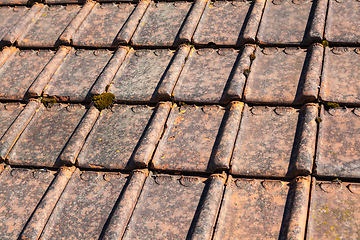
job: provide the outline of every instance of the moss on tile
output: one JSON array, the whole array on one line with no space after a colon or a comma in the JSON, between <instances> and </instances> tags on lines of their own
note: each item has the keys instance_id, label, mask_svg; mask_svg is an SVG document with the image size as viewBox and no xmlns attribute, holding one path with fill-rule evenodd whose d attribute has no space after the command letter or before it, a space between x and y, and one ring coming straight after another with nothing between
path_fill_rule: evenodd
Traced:
<instances>
[{"instance_id":1,"label":"moss on tile","mask_svg":"<svg viewBox=\"0 0 360 240\"><path fill-rule=\"evenodd\" d=\"M107 108L111 107L113 102L115 98L115 95L111 93L103 93L99 95L95 95L93 98L94 103L96 108L100 111Z\"/></svg>"}]
</instances>

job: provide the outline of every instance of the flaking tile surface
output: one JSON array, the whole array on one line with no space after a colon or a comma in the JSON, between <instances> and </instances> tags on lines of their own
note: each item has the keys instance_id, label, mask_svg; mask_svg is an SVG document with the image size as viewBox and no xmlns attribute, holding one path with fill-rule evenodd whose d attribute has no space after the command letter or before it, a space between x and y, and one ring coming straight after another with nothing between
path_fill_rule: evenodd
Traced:
<instances>
[{"instance_id":1,"label":"flaking tile surface","mask_svg":"<svg viewBox=\"0 0 360 240\"><path fill-rule=\"evenodd\" d=\"M12 168L8 165L5 170L0 175L0 182L2 186L0 190L0 237L3 239L17 239L23 228L48 188L54 178L56 171L42 170L35 170L19 168Z\"/></svg>"},{"instance_id":2,"label":"flaking tile surface","mask_svg":"<svg viewBox=\"0 0 360 240\"><path fill-rule=\"evenodd\" d=\"M333 108L326 110L322 107L320 116L322 121L320 122L318 141L316 162L317 174L321 176L344 177L359 178L360 174L359 159L359 150L360 140L356 137L360 132L360 110L357 108Z\"/></svg>"},{"instance_id":3,"label":"flaking tile surface","mask_svg":"<svg viewBox=\"0 0 360 240\"><path fill-rule=\"evenodd\" d=\"M340 180L326 181L317 180L313 178L311 193L311 201L307 229L307 233L306 240L319 239L358 239L360 236L358 229L359 229L360 216L359 209L359 194L360 184L352 182L341 182Z\"/></svg>"},{"instance_id":4,"label":"flaking tile surface","mask_svg":"<svg viewBox=\"0 0 360 240\"><path fill-rule=\"evenodd\" d=\"M14 165L33 166L54 167L58 167L62 165L57 159L62 150L85 113L86 109L84 105L66 104L55 104L50 107L46 108L42 104L12 149L8 157L9 164Z\"/></svg>"},{"instance_id":5,"label":"flaking tile surface","mask_svg":"<svg viewBox=\"0 0 360 240\"><path fill-rule=\"evenodd\" d=\"M175 46L179 44L178 35L182 25L193 3L184 1L176 1L174 2L151 2L148 8L140 22L131 40L131 43L136 46Z\"/></svg>"},{"instance_id":6,"label":"flaking tile surface","mask_svg":"<svg viewBox=\"0 0 360 240\"><path fill-rule=\"evenodd\" d=\"M45 5L28 26L27 28L17 41L17 45L21 47L55 47L60 44L59 39L60 36L76 15L77 15L81 8L81 6L73 4L74 5Z\"/></svg>"},{"instance_id":7,"label":"flaking tile surface","mask_svg":"<svg viewBox=\"0 0 360 240\"><path fill-rule=\"evenodd\" d=\"M119 43L116 38L119 32L134 9L136 5L129 3L120 3L116 4L112 3L103 3L101 4L97 3L74 35L72 41L75 46L105 47L110 47L117 46Z\"/></svg>"},{"instance_id":8,"label":"flaking tile surface","mask_svg":"<svg viewBox=\"0 0 360 240\"><path fill-rule=\"evenodd\" d=\"M86 239L95 238L95 236L100 236L102 230L128 178L128 174L112 173L85 171L81 171L77 169L70 180L55 207L39 239L60 239L64 238L77 239Z\"/></svg>"},{"instance_id":9,"label":"flaking tile surface","mask_svg":"<svg viewBox=\"0 0 360 240\"><path fill-rule=\"evenodd\" d=\"M360 2L356 0L343 1L341 0L329 0L329 4L328 13L326 21L325 34L325 39L332 43L355 44L359 44L360 42L359 23L360 25Z\"/></svg>"},{"instance_id":10,"label":"flaking tile surface","mask_svg":"<svg viewBox=\"0 0 360 240\"><path fill-rule=\"evenodd\" d=\"M320 96L323 101L335 102L339 103L348 104L360 104L360 84L358 80L358 77L360 73L359 67L360 65L360 48L336 47L332 48L326 48L325 53L321 87L320 92Z\"/></svg>"},{"instance_id":11,"label":"flaking tile surface","mask_svg":"<svg viewBox=\"0 0 360 240\"><path fill-rule=\"evenodd\" d=\"M255 59L251 66L251 71L249 75L245 89L245 97L246 101L251 103L274 104L301 104L307 101L313 101L317 99L322 63L323 49L320 44L313 44L308 49L295 47L279 48L272 47L262 48L257 48L255 52Z\"/></svg>"},{"instance_id":12,"label":"flaking tile surface","mask_svg":"<svg viewBox=\"0 0 360 240\"><path fill-rule=\"evenodd\" d=\"M251 179L233 178L229 176L213 239L233 239L235 235L237 239L303 239L305 234L307 206L308 204L310 184L310 178L297 178L291 181Z\"/></svg>"},{"instance_id":13,"label":"flaking tile surface","mask_svg":"<svg viewBox=\"0 0 360 240\"><path fill-rule=\"evenodd\" d=\"M246 105L244 111L231 162L231 173L239 175L270 177L293 177L300 174L306 175L311 173L313 158L315 152L316 130L317 126L315 119L318 114L317 105L306 105L301 108L285 107L276 107L250 106Z\"/></svg>"},{"instance_id":14,"label":"flaking tile surface","mask_svg":"<svg viewBox=\"0 0 360 240\"><path fill-rule=\"evenodd\" d=\"M109 91L115 95L115 100L118 102L146 102L150 103L158 100L157 90L159 87L168 70L175 53L174 51L167 49L145 50L135 50L131 49L129 53L113 79ZM180 70L183 66L179 66Z\"/></svg>"},{"instance_id":15,"label":"flaking tile surface","mask_svg":"<svg viewBox=\"0 0 360 240\"><path fill-rule=\"evenodd\" d=\"M27 92L29 88L36 79L55 54L52 50L27 50L13 49L13 53L11 55L8 59L0 69L0 78L2 79L2 83L0 87L0 99L13 100L22 100L26 98Z\"/></svg>"},{"instance_id":16,"label":"flaking tile surface","mask_svg":"<svg viewBox=\"0 0 360 240\"><path fill-rule=\"evenodd\" d=\"M90 50L76 49L72 48L61 65L54 74L44 91L44 95L54 97L58 100L63 101L78 101L76 102L90 101L90 97L88 94L98 77L113 55L113 51L105 50L101 49L97 50Z\"/></svg>"},{"instance_id":17,"label":"flaking tile surface","mask_svg":"<svg viewBox=\"0 0 360 240\"><path fill-rule=\"evenodd\" d=\"M24 6L18 6L14 7L6 6L1 6L0 9L0 17L1 21L0 26L0 40L2 40L5 35L10 31L29 10L28 7Z\"/></svg>"}]
</instances>

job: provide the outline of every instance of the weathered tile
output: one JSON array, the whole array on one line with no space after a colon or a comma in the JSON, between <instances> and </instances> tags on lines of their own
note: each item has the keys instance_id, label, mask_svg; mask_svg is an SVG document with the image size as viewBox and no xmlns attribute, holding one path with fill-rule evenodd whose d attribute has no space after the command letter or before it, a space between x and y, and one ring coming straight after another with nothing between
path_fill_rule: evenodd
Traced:
<instances>
[{"instance_id":1,"label":"weathered tile","mask_svg":"<svg viewBox=\"0 0 360 240\"><path fill-rule=\"evenodd\" d=\"M208 2L193 37L193 42L197 45L201 45L214 44L222 46L228 45L232 46L241 45L246 42L254 42L260 20L265 2L264 0L246 1L234 0L236 1L225 1L221 0L219 1L208 1Z\"/></svg>"},{"instance_id":2,"label":"weathered tile","mask_svg":"<svg viewBox=\"0 0 360 240\"><path fill-rule=\"evenodd\" d=\"M25 6L17 6L13 7L7 6L1 6L0 9L0 16L1 20L0 27L0 40L4 39L3 38L19 21L28 12L29 8Z\"/></svg>"},{"instance_id":3,"label":"weathered tile","mask_svg":"<svg viewBox=\"0 0 360 240\"><path fill-rule=\"evenodd\" d=\"M0 130L0 134L1 138L0 143L0 159L4 160L11 149L35 113L39 106L39 100L32 100L26 104L14 103L9 103L3 104L1 111L1 115L0 120L2 123Z\"/></svg>"},{"instance_id":4,"label":"weathered tile","mask_svg":"<svg viewBox=\"0 0 360 240\"><path fill-rule=\"evenodd\" d=\"M307 211L310 189L310 177L299 177L291 181L271 180L249 179L233 178L229 176L213 239L234 239L234 235L238 239L304 239L307 216Z\"/></svg>"},{"instance_id":5,"label":"weathered tile","mask_svg":"<svg viewBox=\"0 0 360 240\"><path fill-rule=\"evenodd\" d=\"M23 228L45 193L51 183L55 177L56 171L44 170L34 170L22 168L12 168L8 165L0 175L0 181L1 185L0 192L0 238L5 239L17 239Z\"/></svg>"},{"instance_id":6,"label":"weathered tile","mask_svg":"<svg viewBox=\"0 0 360 240\"><path fill-rule=\"evenodd\" d=\"M355 44L360 44L360 36L359 32L360 18L360 2L356 0L329 0L329 5L325 29L325 39L332 43Z\"/></svg>"},{"instance_id":7,"label":"weathered tile","mask_svg":"<svg viewBox=\"0 0 360 240\"><path fill-rule=\"evenodd\" d=\"M17 40L17 45L21 47L55 47L64 42L69 42L72 34L73 34L91 9L94 4L95 3L89 2L82 7L78 5L52 5L48 6L48 5L43 6L39 13L37 13L32 22Z\"/></svg>"},{"instance_id":8,"label":"weathered tile","mask_svg":"<svg viewBox=\"0 0 360 240\"><path fill-rule=\"evenodd\" d=\"M86 0L43 0L42 2L46 4L82 4L86 2Z\"/></svg>"},{"instance_id":9,"label":"weathered tile","mask_svg":"<svg viewBox=\"0 0 360 240\"><path fill-rule=\"evenodd\" d=\"M358 80L358 77L360 73L359 67L360 65L360 48L336 47L332 48L326 48L325 51L324 63L322 77L320 93L320 98L324 101L341 103L348 104L360 104L360 84Z\"/></svg>"},{"instance_id":10,"label":"weathered tile","mask_svg":"<svg viewBox=\"0 0 360 240\"><path fill-rule=\"evenodd\" d=\"M22 5L31 4L35 1L29 0L1 0L0 3L0 5Z\"/></svg>"},{"instance_id":11,"label":"weathered tile","mask_svg":"<svg viewBox=\"0 0 360 240\"><path fill-rule=\"evenodd\" d=\"M267 1L265 7L263 15L258 32L257 39L261 44L302 44L306 45L315 41L321 41L323 34L328 0L320 0L316 1L306 0L274 0L270 1Z\"/></svg>"},{"instance_id":12,"label":"weathered tile","mask_svg":"<svg viewBox=\"0 0 360 240\"><path fill-rule=\"evenodd\" d=\"M127 43L135 30L140 19L145 11L149 1L142 1L139 5L128 3L120 3L116 4L112 3L97 3L72 38L72 42L74 46L106 47L114 47L121 43Z\"/></svg>"},{"instance_id":13,"label":"weathered tile","mask_svg":"<svg viewBox=\"0 0 360 240\"><path fill-rule=\"evenodd\" d=\"M341 182L340 180L326 181L317 180L313 177L311 193L311 200L308 221L306 238L307 240L320 239L357 239L360 237L359 228L360 219L359 208L359 194L360 184L352 182Z\"/></svg>"},{"instance_id":14,"label":"weathered tile","mask_svg":"<svg viewBox=\"0 0 360 240\"><path fill-rule=\"evenodd\" d=\"M166 99L170 99L171 93L183 66L186 57L189 51L190 47L186 46L181 46L176 53L173 51L168 49L146 50L138 50L130 49L129 53L113 79L108 91L115 95L115 101L120 102L145 102L149 103L158 101L161 96ZM159 88L165 89L165 92L158 93Z\"/></svg>"},{"instance_id":15,"label":"weathered tile","mask_svg":"<svg viewBox=\"0 0 360 240\"><path fill-rule=\"evenodd\" d=\"M242 50L229 49L221 48L216 50L211 48L199 49L196 50L192 48L187 60L178 80L173 92L174 98L177 101L196 103L227 103L233 99L238 100L242 97L243 87L247 78L243 74L243 70L250 68L250 56L254 50L254 46L250 45L246 45Z\"/></svg>"},{"instance_id":16,"label":"weathered tile","mask_svg":"<svg viewBox=\"0 0 360 240\"><path fill-rule=\"evenodd\" d=\"M284 107L245 106L245 107L231 162L231 173L238 175L265 177L293 177L299 175L307 175L311 173L315 151L315 147L317 128L317 124L315 120L318 115L318 106L315 104L306 104L302 108Z\"/></svg>"},{"instance_id":17,"label":"weathered tile","mask_svg":"<svg viewBox=\"0 0 360 240\"><path fill-rule=\"evenodd\" d=\"M96 80L114 54L114 51L105 50L101 49L97 50L89 50L77 49L72 48L60 66L56 71L49 82L44 91L44 96L50 96L55 98L60 101L74 101L79 102L91 100L89 93Z\"/></svg>"},{"instance_id":18,"label":"weathered tile","mask_svg":"<svg viewBox=\"0 0 360 240\"><path fill-rule=\"evenodd\" d=\"M0 99L13 100L22 100L26 98L27 92L29 88L43 70L44 68L54 56L56 52L49 50L22 50L12 47L5 50L9 50L12 52L5 63L1 66L0 71L0 78L2 79L2 83L0 86ZM4 50L0 53L4 54Z\"/></svg>"},{"instance_id":19,"label":"weathered tile","mask_svg":"<svg viewBox=\"0 0 360 240\"><path fill-rule=\"evenodd\" d=\"M40 239L68 238L73 239L91 239L99 237L106 222L114 207L123 211L123 216L122 223L125 227L133 209L146 176L146 171L138 171L130 175L112 172L103 172L81 171L77 169L72 176L62 194L46 224L42 232L38 232ZM31 239L37 239L35 233ZM122 201L124 196L128 201Z\"/></svg>"},{"instance_id":20,"label":"weathered tile","mask_svg":"<svg viewBox=\"0 0 360 240\"><path fill-rule=\"evenodd\" d=\"M139 24L131 40L132 45L137 46L164 46L168 47L172 46L176 46L183 42L190 42L193 34L199 21L207 0L196 0L193 2L182 1L168 2L151 2Z\"/></svg>"},{"instance_id":21,"label":"weathered tile","mask_svg":"<svg viewBox=\"0 0 360 240\"><path fill-rule=\"evenodd\" d=\"M184 239L188 237L190 239L210 239L213 231L218 210L221 200L226 176L221 174L216 174L212 175L208 178L188 176L181 176L160 174L151 176L147 178L144 186L133 214L129 222L123 239Z\"/></svg>"},{"instance_id":22,"label":"weathered tile","mask_svg":"<svg viewBox=\"0 0 360 240\"><path fill-rule=\"evenodd\" d=\"M243 104L239 102L233 102L228 105L227 109L218 105L214 105L198 106L192 105L177 107L174 106L167 121L167 127L160 141L152 161L152 165L154 169L194 172L212 172L216 169L225 169L229 168L229 163L240 121Z\"/></svg>"},{"instance_id":23,"label":"weathered tile","mask_svg":"<svg viewBox=\"0 0 360 240\"><path fill-rule=\"evenodd\" d=\"M320 124L317 148L316 165L316 171L317 175L322 176L340 177L359 178L360 174L359 158L360 148L360 140L356 137L360 132L360 112L358 108L331 108L327 110L323 107L322 107L320 116L322 120Z\"/></svg>"},{"instance_id":24,"label":"weathered tile","mask_svg":"<svg viewBox=\"0 0 360 240\"><path fill-rule=\"evenodd\" d=\"M257 48L255 52L256 59L252 63L250 72L244 92L244 96L247 102L254 103L277 104L303 104L304 102L313 101L317 99L319 85L322 65L323 51L322 45L318 44L312 44L308 49L302 48L289 47L283 48L276 48L272 47L266 48Z\"/></svg>"},{"instance_id":25,"label":"weathered tile","mask_svg":"<svg viewBox=\"0 0 360 240\"><path fill-rule=\"evenodd\" d=\"M73 133L86 111L86 107L82 105L72 104L54 104L46 108L42 104L20 137L7 157L8 163L12 165L37 166L50 167L58 167L64 164L60 161L58 161L58 157L64 147Z\"/></svg>"},{"instance_id":26,"label":"weathered tile","mask_svg":"<svg viewBox=\"0 0 360 240\"><path fill-rule=\"evenodd\" d=\"M115 104L111 110L103 110L100 116L96 122L85 143L77 159L77 164L79 167L90 168L125 169L130 169L135 166L147 166L162 132L166 120L171 107L171 103L161 103L157 108L141 105L136 106L122 105Z\"/></svg>"}]
</instances>

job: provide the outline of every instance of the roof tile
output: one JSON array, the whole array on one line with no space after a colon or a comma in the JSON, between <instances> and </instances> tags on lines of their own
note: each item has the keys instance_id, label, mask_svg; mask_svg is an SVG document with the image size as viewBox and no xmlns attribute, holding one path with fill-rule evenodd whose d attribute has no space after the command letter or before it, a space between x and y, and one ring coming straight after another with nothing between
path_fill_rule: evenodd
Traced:
<instances>
[{"instance_id":1,"label":"roof tile","mask_svg":"<svg viewBox=\"0 0 360 240\"><path fill-rule=\"evenodd\" d=\"M180 75L174 90L174 99L177 101L196 103L228 103L232 98L237 100L242 97L242 93L246 78L243 73L245 69L249 69L250 65L250 54L252 54L254 50L254 46L250 45L246 45L241 51L233 49L221 48L217 50L209 48L195 50L193 47L191 51L184 67Z\"/></svg>"},{"instance_id":2,"label":"roof tile","mask_svg":"<svg viewBox=\"0 0 360 240\"><path fill-rule=\"evenodd\" d=\"M347 182L342 182L338 180L332 181L323 181L313 178L311 196L311 200L306 239L320 239L318 238L327 239L355 239L359 237L359 234L357 230L360 221L359 208L359 191L360 187L359 183Z\"/></svg>"},{"instance_id":3,"label":"roof tile","mask_svg":"<svg viewBox=\"0 0 360 240\"><path fill-rule=\"evenodd\" d=\"M218 174L212 176L208 178L200 177L159 174L147 178L139 199L129 223L123 239L148 239L152 238L161 239L183 239L192 236L196 239L197 234L211 237L217 214L219 204L221 200L225 181L225 176Z\"/></svg>"},{"instance_id":4,"label":"roof tile","mask_svg":"<svg viewBox=\"0 0 360 240\"><path fill-rule=\"evenodd\" d=\"M24 15L26 15L29 10L29 8L25 6L17 6L13 7L7 6L1 6L0 9L0 17L2 21L1 20L0 27L0 40L15 26Z\"/></svg>"},{"instance_id":5,"label":"roof tile","mask_svg":"<svg viewBox=\"0 0 360 240\"><path fill-rule=\"evenodd\" d=\"M360 63L360 48L335 47L331 49L329 48L325 48L325 53L320 94L321 99L324 101L334 102L346 104L353 104L360 105L360 99L359 95L360 91L360 85L358 78L360 71L358 67Z\"/></svg>"},{"instance_id":6,"label":"roof tile","mask_svg":"<svg viewBox=\"0 0 360 240\"><path fill-rule=\"evenodd\" d=\"M193 37L193 42L198 45L216 44L222 46L228 45L231 46L241 45L245 42L254 42L258 26L259 25L265 1L259 0L251 2L252 1L208 1L206 7Z\"/></svg>"},{"instance_id":7,"label":"roof tile","mask_svg":"<svg viewBox=\"0 0 360 240\"><path fill-rule=\"evenodd\" d=\"M157 143L159 139L168 114L170 110L170 104L159 104L157 108L146 106L132 106L115 104L111 110L103 110L87 139L78 157L78 166L86 168L130 169L137 165L146 165L150 159Z\"/></svg>"},{"instance_id":8,"label":"roof tile","mask_svg":"<svg viewBox=\"0 0 360 240\"><path fill-rule=\"evenodd\" d=\"M310 178L300 177L291 181L271 180L249 179L233 178L229 176L222 204L213 239L232 239L235 237L241 239L303 239L305 234L308 200L309 202Z\"/></svg>"},{"instance_id":9,"label":"roof tile","mask_svg":"<svg viewBox=\"0 0 360 240\"><path fill-rule=\"evenodd\" d=\"M174 107L171 112L167 123L167 127L154 155L152 162L154 169L191 172L212 172L216 169L225 169L229 168L229 163L237 131L240 121L243 103L233 102L226 109L217 105L198 106L190 105L188 106Z\"/></svg>"},{"instance_id":10,"label":"roof tile","mask_svg":"<svg viewBox=\"0 0 360 240\"><path fill-rule=\"evenodd\" d=\"M86 108L84 105L72 104L55 104L50 107L45 108L42 104L16 143L8 156L8 163L12 165L32 166L53 167L58 167L62 165L62 162L58 161L58 157L82 118L86 112Z\"/></svg>"},{"instance_id":11,"label":"roof tile","mask_svg":"<svg viewBox=\"0 0 360 240\"><path fill-rule=\"evenodd\" d=\"M0 210L0 236L4 239L17 239L21 231L42 198L49 186L55 177L56 171L44 170L41 169L33 170L22 168L14 168L7 166L2 172L0 176L0 181L2 186L0 190L1 207Z\"/></svg>"},{"instance_id":12,"label":"roof tile","mask_svg":"<svg viewBox=\"0 0 360 240\"><path fill-rule=\"evenodd\" d=\"M356 0L343 1L341 0L329 0L328 15L327 15L325 31L325 39L332 43L355 44L359 44L360 42L359 40L360 36L358 29L360 22L360 9L359 11L360 2Z\"/></svg>"},{"instance_id":13,"label":"roof tile","mask_svg":"<svg viewBox=\"0 0 360 240\"><path fill-rule=\"evenodd\" d=\"M137 28L131 40L132 45L137 46L167 46L165 47L177 46L183 42L190 42L203 10L207 1L208 0L195 0L193 3L184 1L168 2L151 2Z\"/></svg>"},{"instance_id":14,"label":"roof tile","mask_svg":"<svg viewBox=\"0 0 360 240\"><path fill-rule=\"evenodd\" d=\"M360 174L360 169L358 165L360 143L359 139L355 137L360 131L360 113L358 108L331 108L327 110L323 107L322 107L320 116L322 121L320 122L318 141L316 163L317 170L316 173L320 176L343 177L348 177L359 178Z\"/></svg>"},{"instance_id":15,"label":"roof tile","mask_svg":"<svg viewBox=\"0 0 360 240\"><path fill-rule=\"evenodd\" d=\"M244 95L247 102L253 103L270 104L303 104L304 102L313 101L317 99L319 85L322 65L323 51L322 45L318 44L314 44L307 48L297 48L293 47L281 48L257 48L255 52L255 59L252 64L250 73L247 82Z\"/></svg>"},{"instance_id":16,"label":"roof tile","mask_svg":"<svg viewBox=\"0 0 360 240\"><path fill-rule=\"evenodd\" d=\"M317 128L317 124L315 120L318 115L318 107L314 104L307 104L301 108L285 107L281 107L245 106L240 128L235 145L231 163L231 173L238 175L264 177L276 177L280 178L287 177L293 177L299 175L306 175L311 173L315 148Z\"/></svg>"},{"instance_id":17,"label":"roof tile","mask_svg":"<svg viewBox=\"0 0 360 240\"><path fill-rule=\"evenodd\" d=\"M328 0L311 1L309 0L271 0L267 1L257 37L258 41L262 44L308 44L315 41L321 41L325 22Z\"/></svg>"}]
</instances>

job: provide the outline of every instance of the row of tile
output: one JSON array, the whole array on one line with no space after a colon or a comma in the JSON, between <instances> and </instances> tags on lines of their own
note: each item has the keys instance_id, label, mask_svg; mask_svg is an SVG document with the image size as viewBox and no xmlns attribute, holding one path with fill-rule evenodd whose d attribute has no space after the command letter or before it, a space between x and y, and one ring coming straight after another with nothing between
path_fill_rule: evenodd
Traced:
<instances>
[{"instance_id":1,"label":"row of tile","mask_svg":"<svg viewBox=\"0 0 360 240\"><path fill-rule=\"evenodd\" d=\"M245 176L268 177L292 177L300 175L307 175L314 171L318 176L360 178L360 172L357 165L360 141L354 137L360 130L359 108L334 108L326 110L322 107L318 118L318 106L314 104L307 104L302 107L279 107L251 106L238 102L233 102L225 108L218 105L208 106L197 106L193 105L177 106L168 102L160 103L157 107L141 105L114 105L111 110L104 110L100 113L95 107L69 104L55 104L48 108L36 101L30 101L26 106L5 103L1 107L0 157L9 164L17 166L58 167L64 164L75 165L87 169L122 169L129 170L150 165L151 169L178 172L201 172L212 173L216 171L230 169L231 174ZM320 126L316 151L317 122ZM315 169L312 168L316 152Z\"/></svg>"},{"instance_id":2,"label":"row of tile","mask_svg":"<svg viewBox=\"0 0 360 240\"><path fill-rule=\"evenodd\" d=\"M273 47L261 48L254 45L246 45L239 50L231 48L213 49L209 48L197 49L187 45L181 45L177 51L165 49L152 49L134 50L133 48L121 47L115 51L103 50L86 50L62 47L56 52L49 50L23 50L13 47L5 47L0 54L0 77L2 81L0 88L0 99L21 101L33 97L55 97L58 101L73 102L89 102L92 96L107 91L115 95L115 101L121 103L155 103L161 100L172 100L179 102L210 104L226 104L233 100L242 100L251 104L297 105L318 100L356 105L360 105L360 84L358 80L360 59L360 48L339 47L325 48L325 56L323 65L323 45L314 44L307 48L298 48L294 47L280 48Z\"/></svg>"},{"instance_id":3,"label":"row of tile","mask_svg":"<svg viewBox=\"0 0 360 240\"><path fill-rule=\"evenodd\" d=\"M33 170L0 165L4 169L0 175L0 236L4 239L57 239L65 238L76 239L92 239L99 237L103 239L195 239L233 239L234 234L238 239L304 239L305 234L307 239L354 239L359 236L356 230L360 221L358 212L360 183L349 182L312 180L308 177L298 177L291 181L235 178L224 174L214 174L209 177L160 174L148 174L147 170L136 170L130 173L83 171L74 168L62 167L57 172L49 170Z\"/></svg>"},{"instance_id":4,"label":"row of tile","mask_svg":"<svg viewBox=\"0 0 360 240\"><path fill-rule=\"evenodd\" d=\"M307 0L268 0L265 7L265 0L243 1L221 1L195 0L191 2L184 1L168 2L156 2L145 0L137 4L125 2L121 3L106 3L86 2L83 6L75 5L51 5L35 4L29 9L23 6L11 7L0 7L0 15L3 20L0 26L0 38L3 44L15 44L20 47L44 48L55 47L61 44L70 44L83 47L114 47L120 44L129 43L133 46L146 47L175 47L184 42L192 42L197 45L215 44L222 46L239 46L246 42L257 42L263 44L297 44L308 45L312 42L320 42L324 36L329 43L359 44L359 38L358 25L360 24L359 1L355 0L342 1L338 0L330 0L329 7L327 14L328 0L311 1ZM2 0L0 4L26 4L29 0ZM49 4L78 2L75 0L45 0Z\"/></svg>"}]
</instances>

